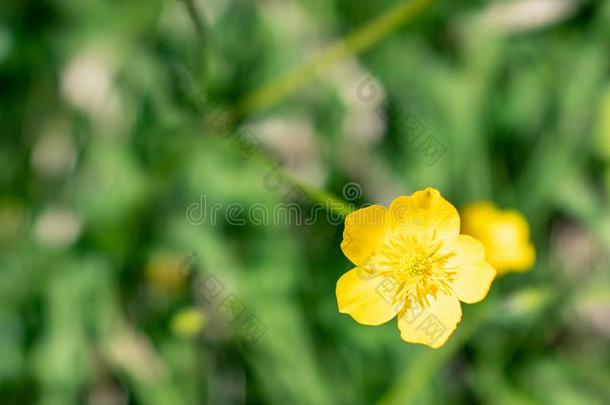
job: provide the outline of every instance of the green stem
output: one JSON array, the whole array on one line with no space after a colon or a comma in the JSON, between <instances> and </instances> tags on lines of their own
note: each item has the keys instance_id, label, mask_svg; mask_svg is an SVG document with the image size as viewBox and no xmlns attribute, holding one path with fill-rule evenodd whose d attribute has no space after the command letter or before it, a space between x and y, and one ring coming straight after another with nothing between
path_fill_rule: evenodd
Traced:
<instances>
[{"instance_id":1,"label":"green stem","mask_svg":"<svg viewBox=\"0 0 610 405\"><path fill-rule=\"evenodd\" d=\"M194 0L183 0L189 16L195 27L196 32L200 40L204 38L205 28L204 30L205 25L193 1Z\"/></svg>"},{"instance_id":2,"label":"green stem","mask_svg":"<svg viewBox=\"0 0 610 405\"><path fill-rule=\"evenodd\" d=\"M441 348L437 350L433 349L427 349L419 354L412 363L413 365L406 370L398 379L386 394L382 397L378 403L380 405L405 405L413 402L434 376L436 376L446 363L450 361L454 356L484 323L492 312L488 309L494 305L490 303L484 307L471 312L472 317L459 326L453 337Z\"/></svg>"},{"instance_id":3,"label":"green stem","mask_svg":"<svg viewBox=\"0 0 610 405\"><path fill-rule=\"evenodd\" d=\"M302 182L283 170L270 158L264 154L257 151L252 155L253 159L269 170L274 170L279 181L290 185L309 197L310 201L322 204L325 208L345 217L353 210L353 207L342 199L331 193L321 190L315 188Z\"/></svg>"},{"instance_id":4,"label":"green stem","mask_svg":"<svg viewBox=\"0 0 610 405\"><path fill-rule=\"evenodd\" d=\"M432 2L432 0L412 0L405 2L401 2L383 14L357 30L349 34L346 38L331 45L322 51L315 59L296 68L279 79L263 87L247 96L237 104L234 114L237 118L252 112L268 108L304 86L312 80L326 68L332 64L351 55L359 53L369 48L416 15Z\"/></svg>"}]
</instances>

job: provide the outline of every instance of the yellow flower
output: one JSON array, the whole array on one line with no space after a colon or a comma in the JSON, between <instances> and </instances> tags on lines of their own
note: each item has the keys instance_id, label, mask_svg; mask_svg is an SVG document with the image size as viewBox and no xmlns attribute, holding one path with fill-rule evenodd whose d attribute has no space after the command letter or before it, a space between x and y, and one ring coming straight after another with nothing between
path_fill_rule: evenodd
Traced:
<instances>
[{"instance_id":1,"label":"yellow flower","mask_svg":"<svg viewBox=\"0 0 610 405\"><path fill-rule=\"evenodd\" d=\"M518 212L513 210L501 211L492 204L487 202L478 202L466 206L462 211L462 232L474 237L482 242L486 251L486 260L496 268L499 275L512 271L525 271L531 268L535 260L535 250L529 239L529 226L524 217Z\"/></svg>"},{"instance_id":2,"label":"yellow flower","mask_svg":"<svg viewBox=\"0 0 610 405\"><path fill-rule=\"evenodd\" d=\"M459 323L462 315L460 301L473 304L485 298L496 273L494 268L485 261L483 245L470 236L460 235L460 220L457 210L434 189L428 188L408 196L401 196L394 200L388 209L377 204L351 213L345 218L345 229L341 246L344 254L357 266L338 280L336 291L339 311L350 315L359 323L369 325L383 324L398 315L398 326L403 340L437 348L443 345Z\"/></svg>"}]
</instances>

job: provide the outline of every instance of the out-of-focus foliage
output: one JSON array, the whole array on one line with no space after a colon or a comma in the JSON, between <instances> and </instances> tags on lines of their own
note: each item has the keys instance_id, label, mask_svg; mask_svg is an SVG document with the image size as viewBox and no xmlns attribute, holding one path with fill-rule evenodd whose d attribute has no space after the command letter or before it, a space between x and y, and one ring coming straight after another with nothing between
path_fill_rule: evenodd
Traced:
<instances>
[{"instance_id":1,"label":"out-of-focus foliage","mask_svg":"<svg viewBox=\"0 0 610 405\"><path fill-rule=\"evenodd\" d=\"M251 97L318 55L322 50L401 4L397 0L149 1L3 0L0 17L0 404L95 404L290 404L447 403L526 403L585 404L610 402L610 277L606 260L610 247L610 3L602 1L437 1L429 4L393 32L358 52L323 66L313 77L264 108L242 108ZM358 182L362 194L344 196L354 204L387 203L397 196L432 185L458 206L481 199L525 213L536 250L536 266L529 272L498 278L487 301L465 309L462 323L446 347L437 351L401 342L395 325L367 329L337 311L334 289L338 277L351 268L339 249L342 226L322 209L312 225L285 219L253 220L251 207L271 213L279 203L295 201L305 213L328 193L340 195L348 181ZM408 116L422 138L438 140L445 153L434 157L415 140ZM261 337L253 340L241 320L252 313L265 329ZM222 311L227 297L242 305L239 320Z\"/></svg>"}]
</instances>

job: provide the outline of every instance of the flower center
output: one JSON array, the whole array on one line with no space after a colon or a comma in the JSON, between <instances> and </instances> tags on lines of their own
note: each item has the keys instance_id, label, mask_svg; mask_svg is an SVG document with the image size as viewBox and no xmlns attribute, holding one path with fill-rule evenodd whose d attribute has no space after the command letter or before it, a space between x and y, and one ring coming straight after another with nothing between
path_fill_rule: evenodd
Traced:
<instances>
[{"instance_id":1,"label":"flower center","mask_svg":"<svg viewBox=\"0 0 610 405\"><path fill-rule=\"evenodd\" d=\"M415 247L413 250L409 251L402 255L399 261L400 264L398 270L398 274L403 278L413 278L422 277L430 273L432 264L425 250L419 247Z\"/></svg>"},{"instance_id":2,"label":"flower center","mask_svg":"<svg viewBox=\"0 0 610 405\"><path fill-rule=\"evenodd\" d=\"M391 279L394 293L391 299L393 305L402 305L406 301L417 301L421 307L429 305L429 296L436 298L438 293L451 294L452 290L451 286L456 274L447 267L447 260L455 253L440 253L442 245L439 241L419 239L415 236L394 235L385 242L374 256L369 267L378 274Z\"/></svg>"}]
</instances>

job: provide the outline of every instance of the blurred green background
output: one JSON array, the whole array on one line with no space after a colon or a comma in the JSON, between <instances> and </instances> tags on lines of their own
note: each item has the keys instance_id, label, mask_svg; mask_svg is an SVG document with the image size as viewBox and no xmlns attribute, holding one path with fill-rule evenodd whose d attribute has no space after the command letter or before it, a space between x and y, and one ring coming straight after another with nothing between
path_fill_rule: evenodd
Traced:
<instances>
[{"instance_id":1,"label":"blurred green background","mask_svg":"<svg viewBox=\"0 0 610 405\"><path fill-rule=\"evenodd\" d=\"M610 277L606 258L610 248L610 2L589 0L459 1L269 0L149 1L3 0L0 15L0 404L367 404L371 403L610 404ZM296 203L305 214L331 194L352 204L381 203L428 186L437 188L458 207L481 199L523 212L530 224L538 259L532 271L498 278L485 302L464 307L464 319L445 347L435 350L403 342L394 323L368 328L337 312L335 281L352 266L341 252L341 210L321 209L305 224L281 215L277 221L252 218L253 208L270 213L279 203Z\"/></svg>"}]
</instances>

